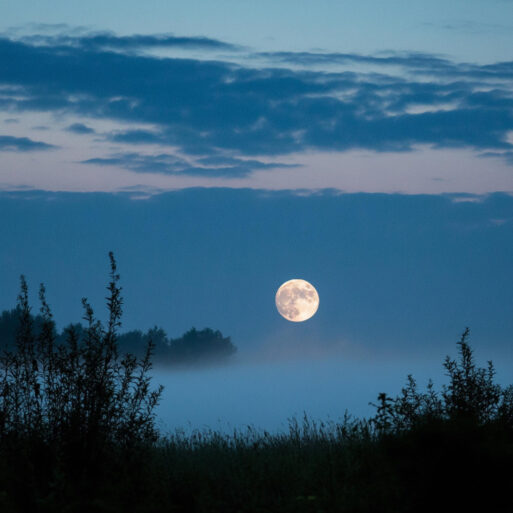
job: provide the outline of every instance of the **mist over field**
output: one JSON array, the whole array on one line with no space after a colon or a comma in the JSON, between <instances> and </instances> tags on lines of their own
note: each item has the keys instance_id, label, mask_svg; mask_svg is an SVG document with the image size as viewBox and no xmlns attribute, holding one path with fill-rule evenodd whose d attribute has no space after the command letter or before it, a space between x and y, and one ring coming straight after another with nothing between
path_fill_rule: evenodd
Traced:
<instances>
[{"instance_id":1,"label":"mist over field","mask_svg":"<svg viewBox=\"0 0 513 513\"><path fill-rule=\"evenodd\" d=\"M378 393L396 394L405 385L407 374L411 373L418 382L420 388L424 389L429 379L433 379L438 388L448 382L442 364L443 356L436 361L423 362L419 360L373 361L345 359L340 355L310 361L306 360L243 362L206 368L171 370L157 367L152 374L154 382L165 385L161 403L158 408L159 427L166 433L183 428L187 434L195 430L214 429L230 433L234 428L243 430L249 425L257 429L279 432L288 431L288 419L294 417L301 421L304 414L315 420L340 422L346 411L356 417L370 417L377 409L368 403L376 403ZM513 382L513 372L510 360L494 362L498 370L497 381L503 384ZM447 353L454 357L456 347L453 343Z\"/></svg>"}]
</instances>

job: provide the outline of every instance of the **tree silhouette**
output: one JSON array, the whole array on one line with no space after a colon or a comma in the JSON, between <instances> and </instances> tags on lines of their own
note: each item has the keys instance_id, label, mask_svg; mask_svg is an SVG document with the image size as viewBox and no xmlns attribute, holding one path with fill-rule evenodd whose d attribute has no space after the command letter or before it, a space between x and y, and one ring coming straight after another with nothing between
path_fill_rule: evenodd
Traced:
<instances>
[{"instance_id":1,"label":"tree silhouette","mask_svg":"<svg viewBox=\"0 0 513 513\"><path fill-rule=\"evenodd\" d=\"M123 333L117 334L117 348L120 353L130 353L139 358L143 358L150 340L153 346L153 362L169 365L193 365L210 362L223 362L236 353L237 349L229 337L224 337L220 331L207 328L200 330L193 328L179 337L170 339L162 328L156 326L145 333L140 330L134 330ZM0 313L0 348L11 349L15 347L20 314L19 308ZM80 323L67 325L60 333L53 331L54 344L59 345L65 344L71 330L79 340L84 339L85 329L84 325ZM43 317L40 315L30 316L34 332L40 332L43 325Z\"/></svg>"}]
</instances>

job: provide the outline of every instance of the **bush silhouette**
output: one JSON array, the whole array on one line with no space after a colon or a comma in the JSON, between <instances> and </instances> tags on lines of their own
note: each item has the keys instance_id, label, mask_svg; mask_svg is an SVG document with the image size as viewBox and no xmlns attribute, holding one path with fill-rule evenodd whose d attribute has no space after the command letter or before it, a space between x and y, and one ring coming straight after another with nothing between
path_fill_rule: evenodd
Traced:
<instances>
[{"instance_id":1,"label":"bush silhouette","mask_svg":"<svg viewBox=\"0 0 513 513\"><path fill-rule=\"evenodd\" d=\"M500 422L513 427L513 386L504 387L494 382L495 370L491 360L486 368L476 367L473 351L468 343L469 329L466 328L458 343L459 360L455 360L447 356L444 365L449 381L448 385L444 385L441 392L435 391L433 383L429 380L426 393L419 391L415 379L409 375L400 395L393 398L384 393L378 395L378 404L373 404L377 409L376 415L370 420L376 430L380 433L404 431L432 421L455 421L473 423L480 425L495 422Z\"/></svg>"},{"instance_id":2,"label":"bush silhouette","mask_svg":"<svg viewBox=\"0 0 513 513\"><path fill-rule=\"evenodd\" d=\"M158 440L154 410L163 389L150 390L150 370L153 345L149 340L144 358L138 359L130 354L119 356L118 351L118 329L121 325L122 305L121 289L114 255L110 253L110 279L107 298L108 320L105 326L95 317L92 306L83 298L85 328L79 333L72 325L67 331L65 341L57 342L54 322L45 295L45 287L41 285L39 296L41 304L38 333L34 329L34 321L29 304L27 283L22 275L17 308L19 320L15 347L6 349L0 358L0 448L3 458L16 468L24 467L18 476L25 474L22 481L13 483L14 489L28 497L35 493L39 482L46 482L46 492L50 494L56 491L49 485L65 476L67 480L87 488L98 482L104 474L108 460L117 451L130 448L135 455L136 450ZM54 474L48 482L45 473L50 469Z\"/></svg>"}]
</instances>

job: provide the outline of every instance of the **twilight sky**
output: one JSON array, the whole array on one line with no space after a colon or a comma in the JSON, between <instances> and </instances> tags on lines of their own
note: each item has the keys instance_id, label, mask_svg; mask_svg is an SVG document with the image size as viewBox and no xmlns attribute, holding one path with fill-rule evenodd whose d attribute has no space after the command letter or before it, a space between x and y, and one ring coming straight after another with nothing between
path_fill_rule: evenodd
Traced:
<instances>
[{"instance_id":1,"label":"twilight sky","mask_svg":"<svg viewBox=\"0 0 513 513\"><path fill-rule=\"evenodd\" d=\"M311 348L335 344L354 354L415 352L428 355L431 345L451 343L467 324L496 351L510 351L513 311L513 4L512 0L399 1L395 2L306 0L259 1L233 0L175 2L6 0L0 8L0 257L0 309L14 304L19 273L27 274L33 286L45 280L60 323L78 319L82 294L101 300L107 251L115 250L127 285L127 326L131 328L162 324L174 336L193 325L220 328L241 347L275 347L292 339ZM296 276L310 280L319 289L321 308L309 325L290 327L273 310L272 296L280 283Z\"/></svg>"},{"instance_id":2,"label":"twilight sky","mask_svg":"<svg viewBox=\"0 0 513 513\"><path fill-rule=\"evenodd\" d=\"M513 67L507 51L513 46L513 29L499 22L512 19L513 3L506 1L480 2L397 2L385 8L381 2L280 2L278 8L261 1L256 8L249 2L156 2L152 3L108 2L104 5L46 2L8 2L2 17L0 107L2 165L0 183L3 189L26 187L57 191L167 190L203 186L276 189L311 189L334 188L348 192L450 193L463 192L479 194L512 190L513 131L512 96Z\"/></svg>"}]
</instances>

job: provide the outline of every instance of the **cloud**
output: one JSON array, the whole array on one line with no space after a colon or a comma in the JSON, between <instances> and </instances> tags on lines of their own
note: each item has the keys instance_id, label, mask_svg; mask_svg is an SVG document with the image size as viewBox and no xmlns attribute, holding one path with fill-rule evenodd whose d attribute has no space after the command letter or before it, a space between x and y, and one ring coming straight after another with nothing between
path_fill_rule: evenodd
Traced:
<instances>
[{"instance_id":1,"label":"cloud","mask_svg":"<svg viewBox=\"0 0 513 513\"><path fill-rule=\"evenodd\" d=\"M151 155L143 155L135 153L120 153L104 158L92 158L80 162L84 164L92 164L100 166L113 166L120 167L140 173L150 172L166 174L172 174L178 172L187 165L185 161L179 158L169 154Z\"/></svg>"},{"instance_id":2,"label":"cloud","mask_svg":"<svg viewBox=\"0 0 513 513\"><path fill-rule=\"evenodd\" d=\"M352 64L373 66L377 68L398 68L405 72L419 76L424 75L431 76L431 83L438 83L434 75L445 78L456 78L468 80L476 80L491 79L500 80L513 78L513 61L502 62L485 65L480 65L468 63L457 63L443 56L419 52L400 52L388 51L375 55L365 55L353 53L327 52L262 52L254 55L258 57L268 59L275 62L305 66L324 65L345 65Z\"/></svg>"},{"instance_id":3,"label":"cloud","mask_svg":"<svg viewBox=\"0 0 513 513\"><path fill-rule=\"evenodd\" d=\"M511 165L513 165L513 151L505 151L501 152L484 152L479 155L480 157L485 158L499 158L504 160Z\"/></svg>"},{"instance_id":4,"label":"cloud","mask_svg":"<svg viewBox=\"0 0 513 513\"><path fill-rule=\"evenodd\" d=\"M153 48L171 48L213 50L227 50L236 51L241 47L219 40L206 37L180 37L169 34L118 36L111 32L97 32L81 33L84 28L79 28L78 33L69 32L64 24L57 35L42 34L28 35L19 39L28 43L49 46L69 46L93 51L102 50L119 50L124 51ZM61 24L49 25L49 29L41 32L51 32L59 29Z\"/></svg>"},{"instance_id":5,"label":"cloud","mask_svg":"<svg viewBox=\"0 0 513 513\"><path fill-rule=\"evenodd\" d=\"M113 142L122 143L137 144L160 143L164 143L165 141L163 137L158 133L153 132L148 130L142 130L129 130L117 131L107 134L106 138Z\"/></svg>"},{"instance_id":6,"label":"cloud","mask_svg":"<svg viewBox=\"0 0 513 513\"><path fill-rule=\"evenodd\" d=\"M92 30L86 26L72 25L65 23L31 23L27 23L20 25L8 27L5 34L14 35L24 34L28 35L33 34L42 34L40 33L49 34L53 33L56 34L82 34L90 32Z\"/></svg>"},{"instance_id":7,"label":"cloud","mask_svg":"<svg viewBox=\"0 0 513 513\"><path fill-rule=\"evenodd\" d=\"M95 133L95 130L82 123L76 123L69 125L66 129L67 131L78 134L90 134Z\"/></svg>"},{"instance_id":8,"label":"cloud","mask_svg":"<svg viewBox=\"0 0 513 513\"><path fill-rule=\"evenodd\" d=\"M102 135L106 140L122 144L155 144L175 148L192 158L227 154L243 157L281 155L310 150L337 151L364 149L379 151L412 151L418 144L439 148L469 148L481 151L511 151L506 135L513 129L513 61L479 66L452 62L439 56L415 53L369 56L352 54L289 53L255 54L274 63L272 67L251 67L220 61L178 58L161 58L133 53L132 49L147 45L222 47L224 43L202 38L177 38L173 36L134 36L118 37L112 34L33 37L29 40L0 39L0 58L5 64L0 109L16 112L27 111L57 112L127 123L143 124L152 128L119 130ZM132 157L124 163L133 169L160 168L171 169L168 158L158 154L150 163L146 157ZM340 69L330 72L308 68L320 61L336 62ZM351 64L365 64L373 69L365 72L355 72ZM189 173L203 172L203 165L190 167ZM307 69L290 69L293 63L303 63ZM248 164L238 164L227 168L248 169Z\"/></svg>"},{"instance_id":9,"label":"cloud","mask_svg":"<svg viewBox=\"0 0 513 513\"><path fill-rule=\"evenodd\" d=\"M232 157L216 156L189 161L170 154L146 155L132 152L115 154L105 158L93 158L82 161L80 163L101 166L112 166L119 167L139 173L180 174L194 176L202 176L234 178L248 175L255 170L279 168L291 168L299 166L292 164L285 164L277 162L263 162L253 159L241 159Z\"/></svg>"},{"instance_id":10,"label":"cloud","mask_svg":"<svg viewBox=\"0 0 513 513\"><path fill-rule=\"evenodd\" d=\"M56 146L39 141L35 141L25 137L4 136L0 135L0 151L12 151L25 152L45 150L56 148Z\"/></svg>"},{"instance_id":11,"label":"cloud","mask_svg":"<svg viewBox=\"0 0 513 513\"><path fill-rule=\"evenodd\" d=\"M512 25L495 23L488 23L470 20L453 20L448 22L442 23L425 22L421 24L424 27L435 29L440 29L448 31L463 32L472 34L493 33L495 34L500 33L510 33L513 27Z\"/></svg>"},{"instance_id":12,"label":"cloud","mask_svg":"<svg viewBox=\"0 0 513 513\"><path fill-rule=\"evenodd\" d=\"M435 55L417 52L387 52L389 55L364 55L352 53L330 52L262 52L256 55L276 62L297 64L307 66L322 64L364 64L390 67L391 66L398 66L411 69L422 70L447 70L455 68L453 63L445 58Z\"/></svg>"}]
</instances>

